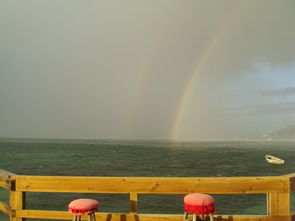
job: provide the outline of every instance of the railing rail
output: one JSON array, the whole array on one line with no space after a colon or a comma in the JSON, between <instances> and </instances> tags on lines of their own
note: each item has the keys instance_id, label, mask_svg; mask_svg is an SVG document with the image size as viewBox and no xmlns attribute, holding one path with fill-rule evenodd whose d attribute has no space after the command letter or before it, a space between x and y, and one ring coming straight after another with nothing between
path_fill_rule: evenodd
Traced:
<instances>
[{"instance_id":1,"label":"railing rail","mask_svg":"<svg viewBox=\"0 0 295 221\"><path fill-rule=\"evenodd\" d=\"M55 176L23 176L19 175L10 177L16 182L15 189L17 191L32 192L72 192L95 193L126 193L135 192L143 194L183 194L191 192L204 192L214 194L242 194L246 193L250 194L265 193L278 193L276 192L286 193L290 192L289 177L278 176L272 177L220 177L216 178L208 177L201 178L165 177L77 177Z\"/></svg>"},{"instance_id":2,"label":"railing rail","mask_svg":"<svg viewBox=\"0 0 295 221\"><path fill-rule=\"evenodd\" d=\"M0 187L7 189L10 189L12 184L12 180L11 178L12 176L16 176L16 174L0 169Z\"/></svg>"},{"instance_id":3,"label":"railing rail","mask_svg":"<svg viewBox=\"0 0 295 221\"><path fill-rule=\"evenodd\" d=\"M245 177L142 177L79 177L57 176L35 176L17 175L0 169L0 187L7 189L9 192L9 205L0 201L0 210L10 216L10 221L22 221L26 218L55 219L72 220L71 215L66 211L32 210L25 209L25 192L84 193L126 193L130 195L130 213L96 213L97 220L103 221L153 221L157 220L174 221L182 221L183 215L161 214L141 214L137 213L137 208L138 194L185 194L195 192L201 192L211 194L267 194L267 215L216 215L214 219L222 221L244 221L248 220L271 221L290 221L295 219L295 216L290 214L290 193L294 191L295 177L295 173L279 176Z\"/></svg>"}]
</instances>

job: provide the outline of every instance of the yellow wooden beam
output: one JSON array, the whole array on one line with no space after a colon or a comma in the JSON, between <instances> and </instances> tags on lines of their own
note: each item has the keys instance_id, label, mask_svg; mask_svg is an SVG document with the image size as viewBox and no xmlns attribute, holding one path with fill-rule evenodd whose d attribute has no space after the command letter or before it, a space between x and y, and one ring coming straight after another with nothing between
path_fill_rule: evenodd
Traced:
<instances>
[{"instance_id":1,"label":"yellow wooden beam","mask_svg":"<svg viewBox=\"0 0 295 221\"><path fill-rule=\"evenodd\" d=\"M130 212L134 213L138 213L137 212L138 196L137 193L132 193L134 192L130 193Z\"/></svg>"},{"instance_id":2,"label":"yellow wooden beam","mask_svg":"<svg viewBox=\"0 0 295 221\"><path fill-rule=\"evenodd\" d=\"M106 213L95 213L96 219L102 221L183 221L183 214L176 215L172 214L142 214ZM278 216L256 215L214 215L214 221L291 221L291 216ZM21 210L16 214L20 217L25 218L51 219L64 220L68 220L72 219L72 215L68 212L64 211L26 210ZM87 220L87 216L83 215L81 220ZM189 216L189 221L192 221L192 216Z\"/></svg>"},{"instance_id":3,"label":"yellow wooden beam","mask_svg":"<svg viewBox=\"0 0 295 221\"><path fill-rule=\"evenodd\" d=\"M10 221L24 221L24 219L20 217L17 216L17 212L24 209L25 208L24 204L25 198L25 194L24 192L14 191L10 191Z\"/></svg>"},{"instance_id":4,"label":"yellow wooden beam","mask_svg":"<svg viewBox=\"0 0 295 221\"><path fill-rule=\"evenodd\" d=\"M0 177L9 177L14 176L17 174L4 170L0 169Z\"/></svg>"},{"instance_id":5,"label":"yellow wooden beam","mask_svg":"<svg viewBox=\"0 0 295 221\"><path fill-rule=\"evenodd\" d=\"M4 212L5 214L10 215L10 210L11 210L9 206L10 205L8 205L5 203L0 201L0 211Z\"/></svg>"},{"instance_id":6,"label":"yellow wooden beam","mask_svg":"<svg viewBox=\"0 0 295 221\"><path fill-rule=\"evenodd\" d=\"M0 169L0 187L7 189L11 189L12 184L11 182L11 178L12 176L16 176L16 174L10 172L5 170Z\"/></svg>"},{"instance_id":7,"label":"yellow wooden beam","mask_svg":"<svg viewBox=\"0 0 295 221\"><path fill-rule=\"evenodd\" d=\"M288 216L292 215L290 213L290 193L270 193L269 195L268 193L267 204L268 214L272 216Z\"/></svg>"},{"instance_id":8,"label":"yellow wooden beam","mask_svg":"<svg viewBox=\"0 0 295 221\"><path fill-rule=\"evenodd\" d=\"M291 174L286 174L282 176L291 177L295 177L295 173L289 173Z\"/></svg>"},{"instance_id":9,"label":"yellow wooden beam","mask_svg":"<svg viewBox=\"0 0 295 221\"><path fill-rule=\"evenodd\" d=\"M290 191L294 192L295 190L295 173L292 173L284 175L284 177L288 177L289 178L290 186Z\"/></svg>"},{"instance_id":10,"label":"yellow wooden beam","mask_svg":"<svg viewBox=\"0 0 295 221\"><path fill-rule=\"evenodd\" d=\"M172 177L174 178L152 177L76 177L54 176L15 176L11 178L16 180L16 191L37 192L70 192L93 193L130 193L130 192L146 194L184 194L194 192L198 192L216 194L243 194L248 193L252 194L261 193L272 193L279 192L286 193L290 191L290 185L289 178L284 176L270 177L214 177L194 178Z\"/></svg>"}]
</instances>

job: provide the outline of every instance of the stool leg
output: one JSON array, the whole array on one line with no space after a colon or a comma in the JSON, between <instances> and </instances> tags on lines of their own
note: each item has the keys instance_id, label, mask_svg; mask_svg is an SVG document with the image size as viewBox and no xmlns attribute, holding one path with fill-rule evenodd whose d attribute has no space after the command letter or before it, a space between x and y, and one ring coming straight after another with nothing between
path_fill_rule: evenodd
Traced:
<instances>
[{"instance_id":1,"label":"stool leg","mask_svg":"<svg viewBox=\"0 0 295 221\"><path fill-rule=\"evenodd\" d=\"M73 217L73 221L81 221L81 216L79 215L74 215Z\"/></svg>"},{"instance_id":2,"label":"stool leg","mask_svg":"<svg viewBox=\"0 0 295 221\"><path fill-rule=\"evenodd\" d=\"M95 214L93 211L92 213L88 214L88 221L96 221Z\"/></svg>"},{"instance_id":3,"label":"stool leg","mask_svg":"<svg viewBox=\"0 0 295 221\"><path fill-rule=\"evenodd\" d=\"M184 214L184 221L188 221L188 213L186 211Z\"/></svg>"},{"instance_id":4,"label":"stool leg","mask_svg":"<svg viewBox=\"0 0 295 221\"><path fill-rule=\"evenodd\" d=\"M213 219L213 215L214 214L210 213L210 221L211 221L215 220Z\"/></svg>"},{"instance_id":5,"label":"stool leg","mask_svg":"<svg viewBox=\"0 0 295 221\"><path fill-rule=\"evenodd\" d=\"M196 221L197 220L197 216L194 212L193 214L193 221Z\"/></svg>"},{"instance_id":6,"label":"stool leg","mask_svg":"<svg viewBox=\"0 0 295 221\"><path fill-rule=\"evenodd\" d=\"M200 215L197 215L198 220L204 220L204 214Z\"/></svg>"}]
</instances>

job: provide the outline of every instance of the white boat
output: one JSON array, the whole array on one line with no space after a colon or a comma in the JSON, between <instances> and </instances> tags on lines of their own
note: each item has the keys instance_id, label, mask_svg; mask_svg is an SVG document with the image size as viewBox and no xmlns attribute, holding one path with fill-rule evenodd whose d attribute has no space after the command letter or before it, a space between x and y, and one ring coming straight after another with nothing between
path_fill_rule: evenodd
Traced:
<instances>
[{"instance_id":1,"label":"white boat","mask_svg":"<svg viewBox=\"0 0 295 221\"><path fill-rule=\"evenodd\" d=\"M268 163L275 164L283 164L286 162L282 159L278 158L271 155L265 155L265 158Z\"/></svg>"}]
</instances>

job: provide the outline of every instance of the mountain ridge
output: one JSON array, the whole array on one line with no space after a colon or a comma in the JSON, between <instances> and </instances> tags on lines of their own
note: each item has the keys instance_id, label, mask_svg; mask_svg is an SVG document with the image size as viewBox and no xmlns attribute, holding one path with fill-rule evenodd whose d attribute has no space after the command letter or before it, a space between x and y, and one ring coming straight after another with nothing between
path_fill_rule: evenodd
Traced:
<instances>
[{"instance_id":1,"label":"mountain ridge","mask_svg":"<svg viewBox=\"0 0 295 221\"><path fill-rule=\"evenodd\" d=\"M261 135L262 136L257 137L255 137L259 139L274 140L295 140L295 124L293 124L285 127L275 132L273 132Z\"/></svg>"}]
</instances>

